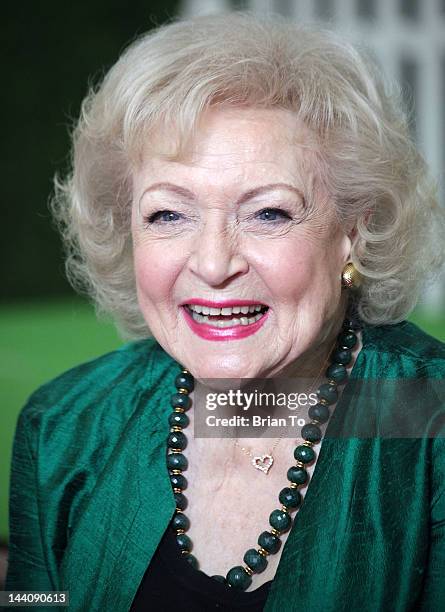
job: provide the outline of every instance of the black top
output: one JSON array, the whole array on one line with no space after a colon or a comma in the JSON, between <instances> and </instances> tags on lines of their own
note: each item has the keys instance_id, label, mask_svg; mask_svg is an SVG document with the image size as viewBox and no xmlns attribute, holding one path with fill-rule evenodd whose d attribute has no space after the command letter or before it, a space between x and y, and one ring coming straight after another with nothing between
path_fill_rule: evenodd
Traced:
<instances>
[{"instance_id":1,"label":"black top","mask_svg":"<svg viewBox=\"0 0 445 612\"><path fill-rule=\"evenodd\" d=\"M131 607L130 612L147 612L153 610L160 612L167 612L182 609L188 612L204 612L208 610L259 612L263 610L272 581L268 581L255 590L247 592L238 591L210 577L203 572L193 568L183 556L176 542L174 533L169 526L160 542L142 580Z\"/></svg>"}]
</instances>

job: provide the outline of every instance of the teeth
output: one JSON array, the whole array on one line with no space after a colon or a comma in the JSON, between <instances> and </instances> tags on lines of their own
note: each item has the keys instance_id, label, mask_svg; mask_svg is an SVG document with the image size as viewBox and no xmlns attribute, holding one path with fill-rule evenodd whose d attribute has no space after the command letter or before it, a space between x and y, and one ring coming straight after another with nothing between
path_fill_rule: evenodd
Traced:
<instances>
[{"instance_id":1,"label":"teeth","mask_svg":"<svg viewBox=\"0 0 445 612\"><path fill-rule=\"evenodd\" d=\"M247 306L240 306L217 308L205 306L189 304L188 307L194 312L200 314L213 316L217 316L221 315L226 316L230 316L234 314L252 314L256 312L260 312L263 307L260 304Z\"/></svg>"},{"instance_id":2,"label":"teeth","mask_svg":"<svg viewBox=\"0 0 445 612\"><path fill-rule=\"evenodd\" d=\"M258 314L252 317L231 318L226 320L214 320L205 315L202 315L192 310L192 318L198 323L203 323L209 324L215 327L222 328L240 325L244 325L243 326L251 324L257 321L262 318L263 314Z\"/></svg>"}]
</instances>

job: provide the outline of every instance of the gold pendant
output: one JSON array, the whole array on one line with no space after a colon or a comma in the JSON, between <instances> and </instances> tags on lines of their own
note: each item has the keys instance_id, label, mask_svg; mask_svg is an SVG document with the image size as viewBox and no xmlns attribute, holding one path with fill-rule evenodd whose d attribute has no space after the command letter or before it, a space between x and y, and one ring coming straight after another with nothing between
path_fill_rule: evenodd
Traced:
<instances>
[{"instance_id":1,"label":"gold pendant","mask_svg":"<svg viewBox=\"0 0 445 612\"><path fill-rule=\"evenodd\" d=\"M268 471L272 466L274 460L271 455L265 454L266 455L256 456L252 460L252 465L257 469L263 471L267 475Z\"/></svg>"}]
</instances>

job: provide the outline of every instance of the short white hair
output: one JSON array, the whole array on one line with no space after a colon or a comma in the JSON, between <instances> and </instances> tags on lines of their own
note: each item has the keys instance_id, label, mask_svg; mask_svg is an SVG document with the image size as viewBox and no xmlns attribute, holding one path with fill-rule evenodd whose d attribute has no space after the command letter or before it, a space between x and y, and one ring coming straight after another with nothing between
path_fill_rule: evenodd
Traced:
<instances>
[{"instance_id":1,"label":"short white hair","mask_svg":"<svg viewBox=\"0 0 445 612\"><path fill-rule=\"evenodd\" d=\"M138 305L133 266L130 224L131 212L131 172L156 129L165 125L178 134L179 150L194 135L203 112L212 105L290 109L316 135L319 157L323 164L323 180L341 223L355 223L358 229L351 259L364 278L356 303L362 319L371 324L395 323L405 318L415 305L425 281L443 265L444 213L436 201L435 185L428 176L426 166L412 140L398 86L385 80L369 57L331 31L290 23L277 16L258 17L248 13L236 13L178 21L149 32L131 44L97 87L87 94L73 137L72 173L63 180L57 179L53 208L67 246L67 275L75 287L88 293L102 312L110 313L127 337L145 337L149 332Z\"/></svg>"}]
</instances>

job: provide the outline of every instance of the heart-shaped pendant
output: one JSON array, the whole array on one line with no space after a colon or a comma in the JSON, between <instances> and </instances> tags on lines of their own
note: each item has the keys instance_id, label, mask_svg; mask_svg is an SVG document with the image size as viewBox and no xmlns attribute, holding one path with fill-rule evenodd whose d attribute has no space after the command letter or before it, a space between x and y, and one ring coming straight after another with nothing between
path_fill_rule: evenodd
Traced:
<instances>
[{"instance_id":1,"label":"heart-shaped pendant","mask_svg":"<svg viewBox=\"0 0 445 612\"><path fill-rule=\"evenodd\" d=\"M273 456L266 454L261 456L255 456L252 460L252 465L257 469L263 471L267 476L267 474L273 463Z\"/></svg>"}]
</instances>

